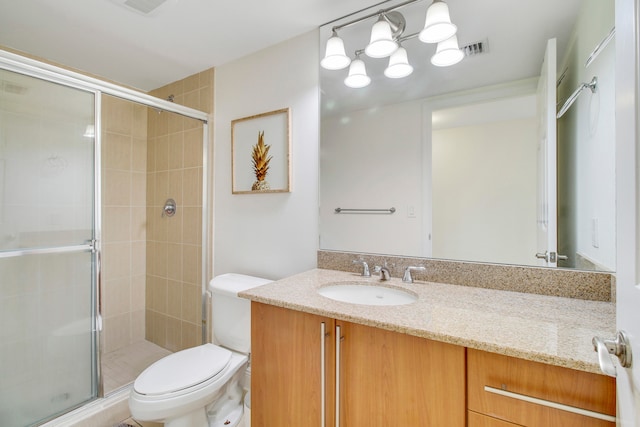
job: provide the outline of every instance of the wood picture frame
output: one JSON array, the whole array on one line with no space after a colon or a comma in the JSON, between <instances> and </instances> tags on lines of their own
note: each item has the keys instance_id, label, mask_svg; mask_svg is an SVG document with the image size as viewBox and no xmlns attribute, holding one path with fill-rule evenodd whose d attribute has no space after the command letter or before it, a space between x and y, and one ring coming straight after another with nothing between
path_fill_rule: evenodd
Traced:
<instances>
[{"instance_id":1,"label":"wood picture frame","mask_svg":"<svg viewBox=\"0 0 640 427\"><path fill-rule=\"evenodd\" d=\"M247 194L291 192L291 161L290 108L286 108L233 120L231 124L232 158L232 194Z\"/></svg>"}]
</instances>

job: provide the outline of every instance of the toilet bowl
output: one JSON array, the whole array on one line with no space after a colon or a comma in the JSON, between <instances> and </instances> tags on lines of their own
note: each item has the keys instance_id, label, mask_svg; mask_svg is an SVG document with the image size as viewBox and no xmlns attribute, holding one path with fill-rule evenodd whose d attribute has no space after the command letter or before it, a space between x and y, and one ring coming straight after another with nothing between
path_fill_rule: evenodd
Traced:
<instances>
[{"instance_id":1,"label":"toilet bowl","mask_svg":"<svg viewBox=\"0 0 640 427\"><path fill-rule=\"evenodd\" d=\"M156 362L143 371L134 382L129 399L129 407L133 418L142 421L162 422L167 427L233 427L238 425L243 413L243 392L242 383L248 363L248 353L250 349L250 302L237 297L238 292L267 283L270 280L236 274L226 274L213 279L208 287L212 297L212 316L214 327L214 334L220 345L209 343L174 353Z\"/></svg>"}]
</instances>

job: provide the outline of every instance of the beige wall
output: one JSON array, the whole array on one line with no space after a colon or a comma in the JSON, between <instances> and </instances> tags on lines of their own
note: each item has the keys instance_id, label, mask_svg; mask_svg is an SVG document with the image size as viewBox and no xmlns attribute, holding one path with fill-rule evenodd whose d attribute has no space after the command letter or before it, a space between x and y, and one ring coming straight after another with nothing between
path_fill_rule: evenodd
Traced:
<instances>
[{"instance_id":1,"label":"beige wall","mask_svg":"<svg viewBox=\"0 0 640 427\"><path fill-rule=\"evenodd\" d=\"M145 281L146 219L147 116L146 107L106 95L103 97L102 120L103 127L102 156L103 233L102 310L104 325L103 352L112 352L144 338Z\"/></svg>"},{"instance_id":2,"label":"beige wall","mask_svg":"<svg viewBox=\"0 0 640 427\"><path fill-rule=\"evenodd\" d=\"M203 152L202 147L202 124L198 121L167 112L159 113L153 109L108 96L103 96L103 142L102 151L103 173L103 271L102 294L104 323L103 352L112 352L144 338L173 351L201 344L201 277ZM152 95L165 99L172 94L176 103L211 113L213 101L213 73L211 69L154 91ZM170 218L161 216L164 201L173 197L178 207L176 215Z\"/></svg>"},{"instance_id":3,"label":"beige wall","mask_svg":"<svg viewBox=\"0 0 640 427\"><path fill-rule=\"evenodd\" d=\"M203 171L202 122L166 112L159 113L149 108L148 125L147 177L147 242L146 339L173 351L184 349L201 343L202 286L202 193ZM166 100L172 94L174 102L211 113L213 89L213 70L211 69L153 91L152 95ZM162 216L162 208L168 198L175 199L178 212L172 217Z\"/></svg>"}]
</instances>

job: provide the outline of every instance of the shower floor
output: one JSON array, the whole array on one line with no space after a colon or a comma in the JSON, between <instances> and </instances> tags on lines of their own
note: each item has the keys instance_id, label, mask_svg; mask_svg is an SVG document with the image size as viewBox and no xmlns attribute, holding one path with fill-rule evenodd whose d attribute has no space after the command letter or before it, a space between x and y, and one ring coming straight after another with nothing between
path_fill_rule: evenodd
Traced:
<instances>
[{"instance_id":1,"label":"shower floor","mask_svg":"<svg viewBox=\"0 0 640 427\"><path fill-rule=\"evenodd\" d=\"M144 340L132 344L129 346L103 355L101 361L105 395L125 385L132 383L141 372L154 362L170 354L170 351L150 342Z\"/></svg>"}]
</instances>

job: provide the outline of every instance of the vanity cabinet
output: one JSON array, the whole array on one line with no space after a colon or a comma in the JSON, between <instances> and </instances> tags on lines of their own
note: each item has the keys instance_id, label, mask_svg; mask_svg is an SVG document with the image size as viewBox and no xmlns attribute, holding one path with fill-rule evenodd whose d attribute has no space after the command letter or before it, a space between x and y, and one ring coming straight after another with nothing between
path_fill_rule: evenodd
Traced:
<instances>
[{"instance_id":1,"label":"vanity cabinet","mask_svg":"<svg viewBox=\"0 0 640 427\"><path fill-rule=\"evenodd\" d=\"M468 427L503 427L514 426L539 427L555 426L572 427L614 427L616 422L600 418L615 417L616 408L615 379L606 376L539 363L472 349L467 349L468 410Z\"/></svg>"},{"instance_id":2,"label":"vanity cabinet","mask_svg":"<svg viewBox=\"0 0 640 427\"><path fill-rule=\"evenodd\" d=\"M465 348L399 333L309 314L252 301L252 412L252 427L294 426L363 427L396 425L406 427L443 426L464 427L466 422L465 391Z\"/></svg>"}]
</instances>

